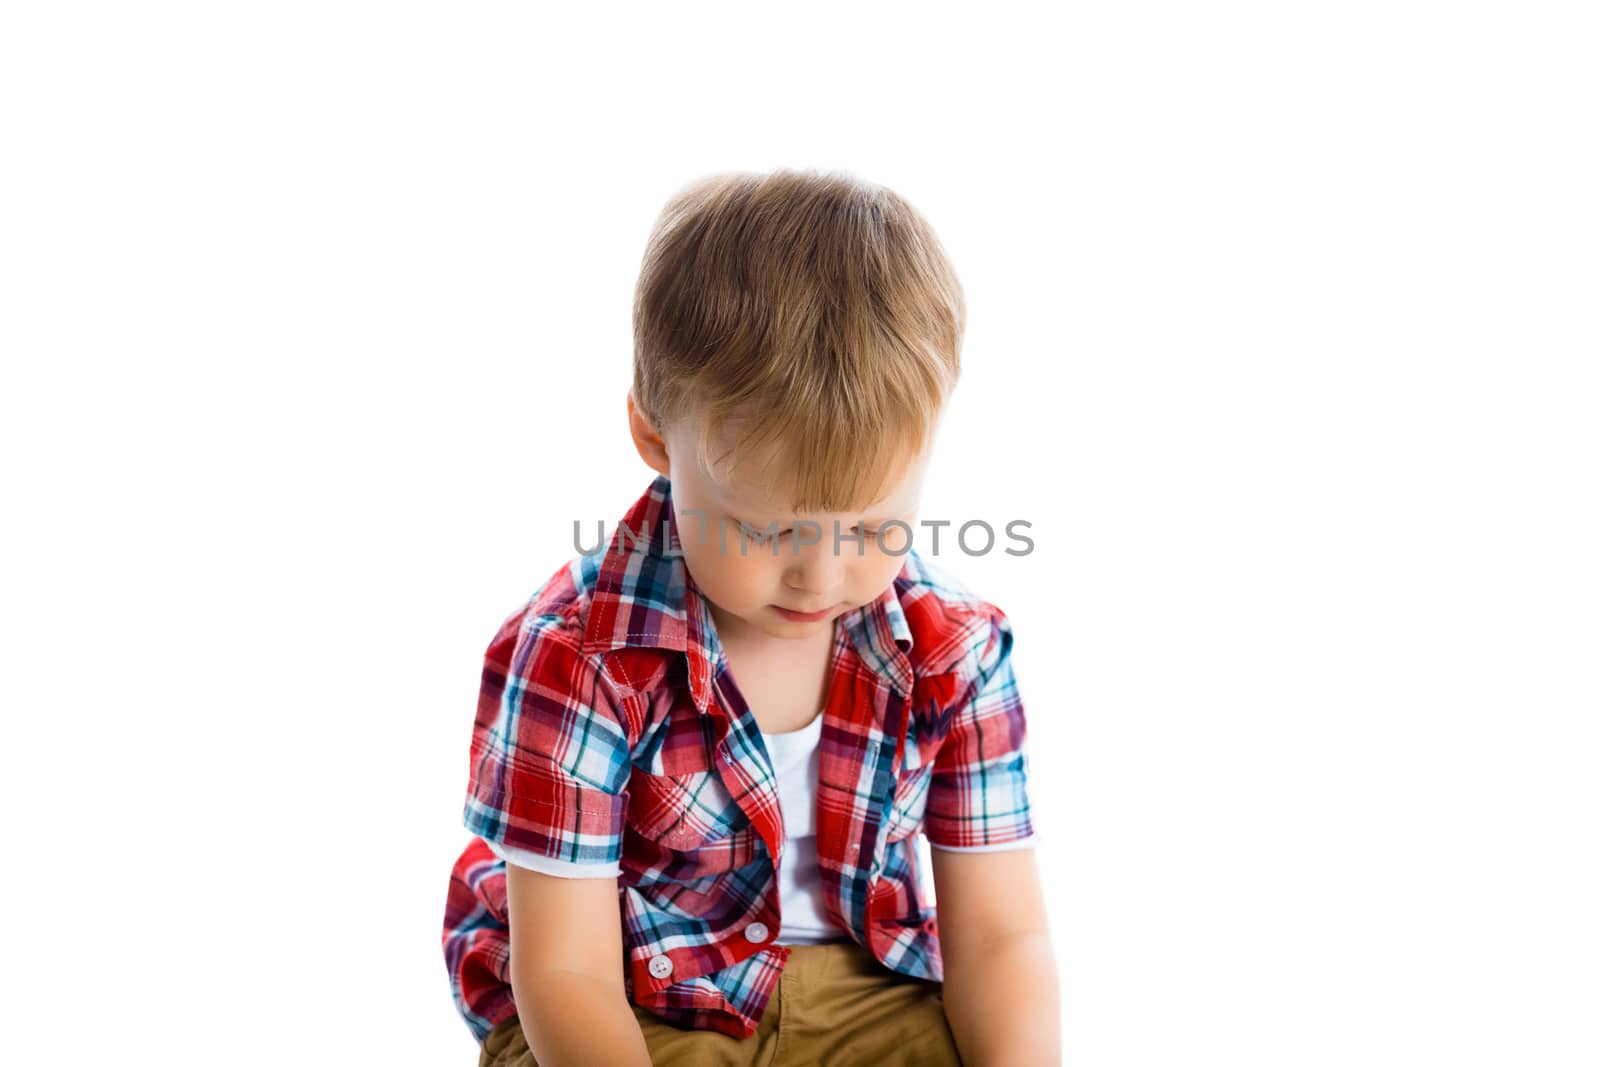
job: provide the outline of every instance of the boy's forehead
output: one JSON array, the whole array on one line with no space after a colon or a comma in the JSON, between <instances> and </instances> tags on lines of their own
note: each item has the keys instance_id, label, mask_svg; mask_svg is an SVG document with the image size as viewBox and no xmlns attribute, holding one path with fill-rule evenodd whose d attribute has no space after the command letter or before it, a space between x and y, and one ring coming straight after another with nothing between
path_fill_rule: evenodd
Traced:
<instances>
[{"instance_id":1,"label":"boy's forehead","mask_svg":"<svg viewBox=\"0 0 1600 1067\"><path fill-rule=\"evenodd\" d=\"M745 520L792 521L826 513L803 512L794 507L797 497L791 479L785 475L786 461L793 453L775 442L755 451L744 452L735 468L714 473L704 464L705 454L696 446L705 446L714 455L724 456L737 442L734 425L726 425L709 432L703 417L693 416L678 420L665 432L672 450L688 458L683 474L696 483L696 494ZM901 452L892 471L876 486L866 486L866 491L878 490L878 498L865 506L849 508L832 514L862 517L908 515L919 510L922 482L932 450L929 439L913 454Z\"/></svg>"},{"instance_id":2,"label":"boy's forehead","mask_svg":"<svg viewBox=\"0 0 1600 1067\"><path fill-rule=\"evenodd\" d=\"M751 484L747 478L741 478L734 484L711 483L713 494L721 505L729 509L768 519L789 520L807 517L807 513L796 511L792 506L792 499L780 492L774 492L770 483L763 482ZM923 457L917 457L909 463L904 463L880 498L865 506L847 510L851 513L871 514L878 513L890 514L914 511L920 494Z\"/></svg>"}]
</instances>

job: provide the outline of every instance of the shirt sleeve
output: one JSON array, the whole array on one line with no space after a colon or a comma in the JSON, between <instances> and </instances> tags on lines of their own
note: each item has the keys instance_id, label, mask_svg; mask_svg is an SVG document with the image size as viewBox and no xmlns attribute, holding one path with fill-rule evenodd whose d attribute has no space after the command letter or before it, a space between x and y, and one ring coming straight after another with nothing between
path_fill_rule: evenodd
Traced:
<instances>
[{"instance_id":1,"label":"shirt sleeve","mask_svg":"<svg viewBox=\"0 0 1600 1067\"><path fill-rule=\"evenodd\" d=\"M570 878L604 878L621 876L620 862L606 864L590 862L575 862L552 858L522 849L515 848L493 840L485 839L485 843L492 852L508 864L551 875Z\"/></svg>"},{"instance_id":2,"label":"shirt sleeve","mask_svg":"<svg viewBox=\"0 0 1600 1067\"><path fill-rule=\"evenodd\" d=\"M1025 713L1012 664L1013 632L1008 618L996 607L986 605L989 622L972 681L961 691L951 712L949 730L933 763L923 829L930 846L965 851L992 851L1029 846L1035 836L1029 795Z\"/></svg>"},{"instance_id":3,"label":"shirt sleeve","mask_svg":"<svg viewBox=\"0 0 1600 1067\"><path fill-rule=\"evenodd\" d=\"M988 852L1007 851L1034 847L1037 843L1038 836L1036 832L1027 837L1001 843L989 845L960 847L956 846L930 843L931 847L953 852Z\"/></svg>"},{"instance_id":4,"label":"shirt sleeve","mask_svg":"<svg viewBox=\"0 0 1600 1067\"><path fill-rule=\"evenodd\" d=\"M471 746L471 773L463 816L466 827L503 858L529 868L566 876L599 877L619 873L631 762L631 746L619 695L597 657L583 655L578 638L560 629L560 619L528 616L524 611L505 620L486 652Z\"/></svg>"}]
</instances>

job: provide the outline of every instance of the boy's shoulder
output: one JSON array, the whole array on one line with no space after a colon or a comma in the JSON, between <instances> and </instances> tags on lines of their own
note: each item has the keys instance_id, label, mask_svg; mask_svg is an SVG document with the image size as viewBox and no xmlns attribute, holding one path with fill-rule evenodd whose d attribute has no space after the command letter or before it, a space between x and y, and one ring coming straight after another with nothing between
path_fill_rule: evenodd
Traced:
<instances>
[{"instance_id":1,"label":"boy's shoulder","mask_svg":"<svg viewBox=\"0 0 1600 1067\"><path fill-rule=\"evenodd\" d=\"M561 563L501 625L501 638L514 629L520 641L535 637L567 643L586 656L603 656L611 650L658 636L682 597L680 564L669 558L666 525L671 523L670 481L658 475L618 520L601 525L601 543L589 551L581 550Z\"/></svg>"},{"instance_id":2,"label":"boy's shoulder","mask_svg":"<svg viewBox=\"0 0 1600 1067\"><path fill-rule=\"evenodd\" d=\"M1000 638L1009 642L1012 630L1009 618L999 606L976 591L949 568L912 548L894 585L912 637L910 654L916 674L970 673L977 670L991 644Z\"/></svg>"},{"instance_id":3,"label":"boy's shoulder","mask_svg":"<svg viewBox=\"0 0 1600 1067\"><path fill-rule=\"evenodd\" d=\"M520 642L535 639L565 643L584 656L599 658L618 645L614 644L596 647L592 639L591 621L598 595L604 552L576 555L563 562L541 582L520 606L502 623L501 636L513 630ZM642 613L653 610L650 604L639 604ZM614 590L612 595L625 594Z\"/></svg>"},{"instance_id":4,"label":"boy's shoulder","mask_svg":"<svg viewBox=\"0 0 1600 1067\"><path fill-rule=\"evenodd\" d=\"M581 647L594 593L597 568L589 564L591 556L577 556L564 562L543 580L513 614L524 634L534 632L559 638L567 638Z\"/></svg>"}]
</instances>

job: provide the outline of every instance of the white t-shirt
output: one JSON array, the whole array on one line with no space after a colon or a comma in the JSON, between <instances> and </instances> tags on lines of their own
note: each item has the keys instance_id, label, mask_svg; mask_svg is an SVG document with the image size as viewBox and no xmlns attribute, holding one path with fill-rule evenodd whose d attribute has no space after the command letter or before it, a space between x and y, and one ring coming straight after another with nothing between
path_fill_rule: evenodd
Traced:
<instances>
[{"instance_id":1,"label":"white t-shirt","mask_svg":"<svg viewBox=\"0 0 1600 1067\"><path fill-rule=\"evenodd\" d=\"M820 739L823 717L819 712L807 725L790 732L761 734L773 763L786 837L778 867L779 908L782 927L772 942L782 944L815 943L850 939L849 932L833 923L827 915L816 855L815 807L820 765Z\"/></svg>"}]
</instances>

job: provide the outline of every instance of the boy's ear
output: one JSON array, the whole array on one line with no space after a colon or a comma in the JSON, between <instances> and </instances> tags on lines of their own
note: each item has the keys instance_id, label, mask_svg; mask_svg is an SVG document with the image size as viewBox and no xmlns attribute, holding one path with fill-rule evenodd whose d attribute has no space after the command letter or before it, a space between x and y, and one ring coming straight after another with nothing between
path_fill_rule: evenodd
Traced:
<instances>
[{"instance_id":1,"label":"boy's ear","mask_svg":"<svg viewBox=\"0 0 1600 1067\"><path fill-rule=\"evenodd\" d=\"M670 462L664 439L635 404L630 387L627 393L627 407L630 432L637 450L646 464L661 474L670 476Z\"/></svg>"}]
</instances>

